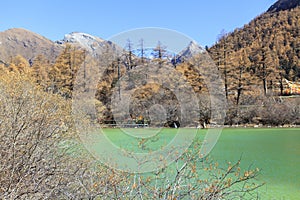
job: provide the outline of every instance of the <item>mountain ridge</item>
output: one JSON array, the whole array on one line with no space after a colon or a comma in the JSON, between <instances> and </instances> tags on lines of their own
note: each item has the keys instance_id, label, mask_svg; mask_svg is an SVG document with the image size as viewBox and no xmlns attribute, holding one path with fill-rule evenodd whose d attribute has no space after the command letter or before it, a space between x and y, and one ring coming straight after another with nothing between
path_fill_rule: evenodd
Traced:
<instances>
[{"instance_id":1,"label":"mountain ridge","mask_svg":"<svg viewBox=\"0 0 300 200\"><path fill-rule=\"evenodd\" d=\"M28 61L32 62L37 56L42 55L48 59L52 64L55 60L65 48L66 45L69 44L73 45L74 47L84 49L94 56L98 56L108 48L113 52L119 53L125 50L124 49L113 43L111 41L105 40L99 37L91 35L87 33L77 32L72 32L64 35L63 40L53 41L43 36L36 33L23 28L11 28L0 33L0 61L3 63L9 63L12 57L19 55L23 57Z\"/></svg>"},{"instance_id":2,"label":"mountain ridge","mask_svg":"<svg viewBox=\"0 0 300 200\"><path fill-rule=\"evenodd\" d=\"M0 32L0 61L3 63L8 63L12 57L19 55L23 57L27 60L31 62L39 55L45 56L49 61L54 62L55 60L63 50L66 44L70 44L75 46L78 48L82 48L86 50L93 55L97 56L98 55L109 46L111 50L121 55L121 52L125 52L125 49L109 41L96 36L91 35L87 33L79 32L72 32L64 35L63 40L53 41L43 36L29 30L21 28L13 28ZM178 52L178 57L186 58L190 57L199 52L203 50L202 48L193 41L191 41L189 45L179 53Z\"/></svg>"},{"instance_id":3,"label":"mountain ridge","mask_svg":"<svg viewBox=\"0 0 300 200\"><path fill-rule=\"evenodd\" d=\"M6 63L14 56L21 55L28 60L33 60L37 55L41 54L53 62L63 49L66 44L68 43L87 50L92 53L104 49L106 45L110 45L115 50L124 51L124 49L111 42L87 33L73 32L65 35L63 39L58 41L52 41L41 35L22 28L15 28L0 32L0 61ZM260 21L266 14L273 15L274 12L281 13L283 10L296 9L300 3L300 0L279 0L270 7L268 11L257 17L250 22L243 28L236 29L232 34L241 33L241 37L236 42L239 44L234 44L238 48L250 45L257 39L262 40L264 38L250 38L246 33L242 33L241 29L245 29L253 35L258 33L257 30L250 30L249 26L256 26L255 29L259 26L265 26L263 31L268 32L272 32L273 27L280 25L280 22L275 22L271 25L261 25ZM192 41L185 49L184 49L176 55L176 59L181 60L180 58L185 59L204 50ZM297 38L297 32L292 30L292 36ZM268 26L272 26L272 29ZM227 35L231 37L233 36Z\"/></svg>"},{"instance_id":4,"label":"mountain ridge","mask_svg":"<svg viewBox=\"0 0 300 200\"><path fill-rule=\"evenodd\" d=\"M43 55L50 59L48 60L53 61L58 56L62 49L62 47L56 44L52 41L43 36L23 28L13 28L0 32L0 59L4 62L8 62L12 57L17 55L21 55L28 60L33 60L38 54Z\"/></svg>"},{"instance_id":5,"label":"mountain ridge","mask_svg":"<svg viewBox=\"0 0 300 200\"><path fill-rule=\"evenodd\" d=\"M295 8L298 6L300 6L300 1L298 0L279 0L273 4L267 11L268 12L277 12L281 11L288 10Z\"/></svg>"}]
</instances>

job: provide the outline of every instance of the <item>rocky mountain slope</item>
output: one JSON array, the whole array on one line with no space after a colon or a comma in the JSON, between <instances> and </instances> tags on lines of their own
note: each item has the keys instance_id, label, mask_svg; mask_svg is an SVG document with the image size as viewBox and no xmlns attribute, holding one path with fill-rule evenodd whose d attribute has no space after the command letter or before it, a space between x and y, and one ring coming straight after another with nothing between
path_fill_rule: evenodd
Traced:
<instances>
[{"instance_id":1,"label":"rocky mountain slope","mask_svg":"<svg viewBox=\"0 0 300 200\"><path fill-rule=\"evenodd\" d=\"M64 49L66 44L70 44L79 48L85 49L87 51L92 54L99 54L108 47L113 51L119 52L123 50L123 49L109 41L104 40L98 37L93 36L86 33L75 32L68 34L66 34L62 40L54 42L40 35L30 31L20 28L13 28L0 33L0 62L5 63L9 63L13 56L20 55L29 61L33 61L38 55L42 55L50 61L54 62L57 57Z\"/></svg>"},{"instance_id":2,"label":"rocky mountain slope","mask_svg":"<svg viewBox=\"0 0 300 200\"><path fill-rule=\"evenodd\" d=\"M21 55L28 60L32 60L38 55L43 55L49 59L50 61L54 61L61 51L62 51L63 47L42 36L30 31L24 29L18 28L13 28L15 29L10 29L0 33L0 60L3 62L10 62L11 58L17 55Z\"/></svg>"},{"instance_id":3,"label":"rocky mountain slope","mask_svg":"<svg viewBox=\"0 0 300 200\"><path fill-rule=\"evenodd\" d=\"M85 33L79 32L78 32L72 32L74 33L66 34L63 39L64 40L56 41L57 44L62 45L67 44L67 43L72 45L77 46L86 50L90 53L95 55L96 54L100 54L104 50L105 52L106 48L110 48L110 50L117 52L123 51L123 49L110 41L105 40L101 38Z\"/></svg>"}]
</instances>

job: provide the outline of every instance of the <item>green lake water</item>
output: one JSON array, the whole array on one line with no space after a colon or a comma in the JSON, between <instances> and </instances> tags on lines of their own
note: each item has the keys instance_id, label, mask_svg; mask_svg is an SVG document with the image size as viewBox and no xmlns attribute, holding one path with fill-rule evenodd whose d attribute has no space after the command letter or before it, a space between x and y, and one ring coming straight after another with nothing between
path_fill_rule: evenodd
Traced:
<instances>
[{"instance_id":1,"label":"green lake water","mask_svg":"<svg viewBox=\"0 0 300 200\"><path fill-rule=\"evenodd\" d=\"M233 161L239 159L242 154L242 166L246 167L251 164L261 169L261 175L259 179L266 183L259 191L262 199L271 200L300 200L300 129L224 129L220 138L219 139L217 144L211 153L212 157L220 162L223 160Z\"/></svg>"},{"instance_id":2,"label":"green lake water","mask_svg":"<svg viewBox=\"0 0 300 200\"><path fill-rule=\"evenodd\" d=\"M254 128L250 129L223 129L222 133L216 145L210 154L211 158L222 166L223 164L225 167L227 162L234 162L241 158L241 168L247 169L251 164L254 168L258 168L262 171L259 177L259 182L265 182L265 185L259 189L259 196L264 200L300 200L300 129L294 128L286 129L282 128L259 129ZM130 136L123 133L118 129L103 129L107 138L117 146L130 150L135 150L140 149L137 145L137 141ZM169 143L173 138L176 133L176 129L165 129L161 135L159 135L158 140L153 139L149 146L154 150ZM206 133L206 130L200 129L198 132L198 138L203 138ZM135 132L140 132L137 135L150 130L144 129L136 129ZM194 129L186 129L187 134Z\"/></svg>"}]
</instances>

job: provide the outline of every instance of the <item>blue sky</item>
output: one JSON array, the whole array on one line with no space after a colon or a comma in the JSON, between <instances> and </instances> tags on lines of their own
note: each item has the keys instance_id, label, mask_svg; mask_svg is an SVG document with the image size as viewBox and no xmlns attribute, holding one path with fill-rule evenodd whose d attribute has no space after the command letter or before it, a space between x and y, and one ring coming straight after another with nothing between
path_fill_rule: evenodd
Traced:
<instances>
[{"instance_id":1,"label":"blue sky","mask_svg":"<svg viewBox=\"0 0 300 200\"><path fill-rule=\"evenodd\" d=\"M236 28L241 27L255 17L268 9L277 0L253 0L249 1L239 0L188 0L184 1L166 0L153 0L149 1L141 0L87 0L83 1L77 0L72 1L64 0L7 0L1 2L0 23L0 31L15 27L27 29L42 35L52 40L59 40L63 38L65 34L75 31L80 32L85 32L106 39L121 32L136 28L149 27L157 27L166 28L178 31L187 35L203 46L208 45L212 45L222 30L231 31Z\"/></svg>"}]
</instances>

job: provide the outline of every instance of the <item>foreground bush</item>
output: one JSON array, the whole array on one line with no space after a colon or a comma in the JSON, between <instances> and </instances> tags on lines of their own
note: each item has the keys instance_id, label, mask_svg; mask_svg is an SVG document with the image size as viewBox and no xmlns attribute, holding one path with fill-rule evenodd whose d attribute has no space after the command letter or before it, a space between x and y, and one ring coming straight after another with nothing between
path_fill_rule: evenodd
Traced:
<instances>
[{"instance_id":1,"label":"foreground bush","mask_svg":"<svg viewBox=\"0 0 300 200\"><path fill-rule=\"evenodd\" d=\"M0 199L41 199L48 198L52 199L63 198L89 198L93 195L92 190L98 190L94 193L109 193L107 189L101 188L103 182L108 187L108 185L117 183L116 178L111 171L103 168L99 169L92 159L85 155L77 153L76 158L72 153L76 147L76 136L73 131L70 116L70 106L68 102L61 97L40 91L32 82L28 77L15 73L11 73L0 77L0 187Z\"/></svg>"},{"instance_id":2,"label":"foreground bush","mask_svg":"<svg viewBox=\"0 0 300 200\"><path fill-rule=\"evenodd\" d=\"M219 199L239 197L250 193L258 187L255 180L258 174L258 170L250 170L244 171L239 168L239 162L223 169L206 159L199 158L198 151L188 151L169 168L158 170L153 174L131 174L107 168L93 159L82 147L75 133L70 115L70 103L61 97L41 91L30 79L17 73L8 73L0 77L0 199L124 199ZM199 149L196 143L194 149Z\"/></svg>"}]
</instances>

